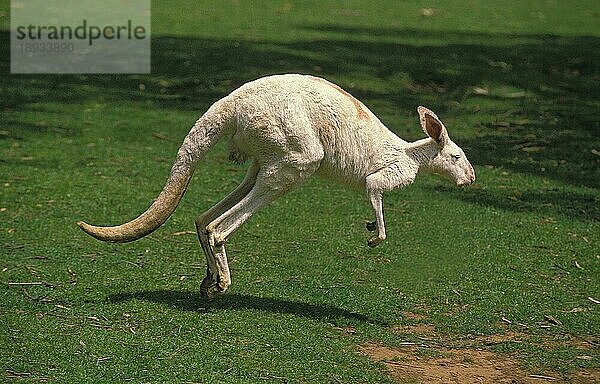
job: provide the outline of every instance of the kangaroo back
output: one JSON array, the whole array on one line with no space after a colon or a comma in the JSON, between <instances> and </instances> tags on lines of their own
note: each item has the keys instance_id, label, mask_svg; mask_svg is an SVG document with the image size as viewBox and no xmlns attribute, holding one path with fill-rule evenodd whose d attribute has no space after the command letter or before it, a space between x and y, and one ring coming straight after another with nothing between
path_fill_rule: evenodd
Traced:
<instances>
[{"instance_id":1,"label":"kangaroo back","mask_svg":"<svg viewBox=\"0 0 600 384\"><path fill-rule=\"evenodd\" d=\"M206 113L199 118L185 138L178 152L176 160L172 167L170 175L163 189L150 207L135 219L121 225L104 227L91 225L82 221L78 222L79 227L94 238L109 242L128 242L136 240L149 234L161 226L175 210L184 194L195 169L196 164L204 155L219 139L230 124L233 117L233 110L232 101L227 97L214 103Z\"/></svg>"}]
</instances>

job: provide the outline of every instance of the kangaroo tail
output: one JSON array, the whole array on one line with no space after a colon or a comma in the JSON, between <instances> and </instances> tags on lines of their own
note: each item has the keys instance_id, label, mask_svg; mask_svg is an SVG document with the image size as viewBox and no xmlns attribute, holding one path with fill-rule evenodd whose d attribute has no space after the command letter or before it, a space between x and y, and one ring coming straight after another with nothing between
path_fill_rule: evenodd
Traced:
<instances>
[{"instance_id":1,"label":"kangaroo tail","mask_svg":"<svg viewBox=\"0 0 600 384\"><path fill-rule=\"evenodd\" d=\"M165 186L151 206L143 213L133 220L118 226L94 226L81 221L77 223L82 230L96 239L109 242L130 242L146 236L161 226L175 210L184 194L193 174L196 164L203 156L220 138L231 124L234 109L229 100L225 98L215 103L203 116L199 118L186 137L178 152L177 157Z\"/></svg>"}]
</instances>

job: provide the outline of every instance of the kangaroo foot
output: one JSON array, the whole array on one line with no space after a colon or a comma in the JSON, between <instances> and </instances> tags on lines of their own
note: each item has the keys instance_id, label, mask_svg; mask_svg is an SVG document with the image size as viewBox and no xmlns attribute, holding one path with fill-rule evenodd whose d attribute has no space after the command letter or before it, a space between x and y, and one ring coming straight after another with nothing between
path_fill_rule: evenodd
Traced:
<instances>
[{"instance_id":1,"label":"kangaroo foot","mask_svg":"<svg viewBox=\"0 0 600 384\"><path fill-rule=\"evenodd\" d=\"M369 247L373 248L377 246L382 243L385 239L385 237L383 236L374 236L370 238L369 238L367 243Z\"/></svg>"},{"instance_id":2,"label":"kangaroo foot","mask_svg":"<svg viewBox=\"0 0 600 384\"><path fill-rule=\"evenodd\" d=\"M224 292L227 288L226 286L224 289L220 283L219 275L213 276L207 270L207 276L203 280L200 287L200 294L202 298L211 299Z\"/></svg>"}]
</instances>

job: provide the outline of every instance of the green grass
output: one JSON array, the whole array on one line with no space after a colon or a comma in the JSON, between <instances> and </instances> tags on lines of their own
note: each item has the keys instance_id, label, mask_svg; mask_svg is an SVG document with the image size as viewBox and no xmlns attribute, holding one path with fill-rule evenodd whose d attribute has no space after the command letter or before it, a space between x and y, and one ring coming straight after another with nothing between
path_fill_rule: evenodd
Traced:
<instances>
[{"instance_id":1,"label":"green grass","mask_svg":"<svg viewBox=\"0 0 600 384\"><path fill-rule=\"evenodd\" d=\"M533 372L555 371L568 378L580 369L598 369L599 307L588 298L599 300L600 138L599 114L600 10L596 1L455 1L439 2L275 1L253 8L248 1L154 2L152 13L152 75L9 75L8 1L0 2L0 163L0 357L2 374L16 382L310 382L378 383L391 381L382 367L359 352L358 345L373 342L394 347L416 336L394 332L393 328L421 322L434 325L437 335L452 344L474 345L510 355ZM365 102L388 127L409 141L422 137L414 108L421 103L435 110L445 122L453 139L465 149L478 174L478 184L471 189L457 189L435 176L419 178L415 185L385 197L388 239L379 249L368 249L364 221L373 217L365 195L315 178L258 214L229 240L233 282L230 292L212 302L201 301L197 293L206 265L194 235L177 233L193 230L193 218L234 188L244 175L244 167L228 163L226 143L219 144L199 166L189 190L173 217L155 234L131 244L115 245L98 242L81 233L74 222L121 223L143 211L162 188L179 144L197 117L213 102L246 81L265 75L288 72L312 73L333 80ZM478 336L521 332L525 341L483 345ZM435 8L432 17L421 16L420 8ZM410 312L424 316L420 321L405 315Z\"/></svg>"}]
</instances>

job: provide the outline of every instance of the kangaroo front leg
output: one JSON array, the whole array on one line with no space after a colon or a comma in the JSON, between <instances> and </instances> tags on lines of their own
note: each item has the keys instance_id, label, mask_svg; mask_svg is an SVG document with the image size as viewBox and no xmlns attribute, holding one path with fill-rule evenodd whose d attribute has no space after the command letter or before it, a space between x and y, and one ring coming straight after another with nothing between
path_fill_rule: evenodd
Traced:
<instances>
[{"instance_id":1,"label":"kangaroo front leg","mask_svg":"<svg viewBox=\"0 0 600 384\"><path fill-rule=\"evenodd\" d=\"M375 213L376 219L375 226L374 230L376 231L375 235L368 239L368 244L370 247L374 247L382 243L386 239L385 226L383 212L383 203L382 192L378 191L369 191L369 198L373 207Z\"/></svg>"},{"instance_id":2,"label":"kangaroo front leg","mask_svg":"<svg viewBox=\"0 0 600 384\"><path fill-rule=\"evenodd\" d=\"M393 163L366 177L366 186L367 192L375 213L376 221L367 224L367 229L377 233L367 241L370 247L375 247L384 241L386 237L383 210L383 192L402 187L411 184L414 180L414 175L410 172L403 172L403 164Z\"/></svg>"}]
</instances>

